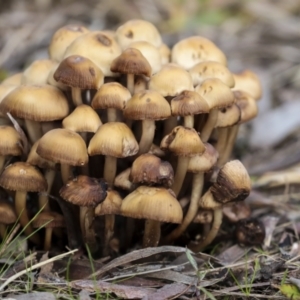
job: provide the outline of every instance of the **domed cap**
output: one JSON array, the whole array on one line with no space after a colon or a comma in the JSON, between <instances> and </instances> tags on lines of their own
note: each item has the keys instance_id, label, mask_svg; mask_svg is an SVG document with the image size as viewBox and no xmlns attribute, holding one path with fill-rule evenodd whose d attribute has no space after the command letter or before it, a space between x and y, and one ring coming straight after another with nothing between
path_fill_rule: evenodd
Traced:
<instances>
[{"instance_id":1,"label":"domed cap","mask_svg":"<svg viewBox=\"0 0 300 300\"><path fill-rule=\"evenodd\" d=\"M7 95L17 87L16 85L6 84L0 84L0 104L2 101L6 96ZM6 117L6 115L0 111L0 117Z\"/></svg>"},{"instance_id":2,"label":"domed cap","mask_svg":"<svg viewBox=\"0 0 300 300\"><path fill-rule=\"evenodd\" d=\"M6 167L0 177L0 186L6 189L15 191L32 192L39 192L46 191L47 187L47 183L40 171L39 171L34 167L28 163L22 162L17 162Z\"/></svg>"},{"instance_id":3,"label":"domed cap","mask_svg":"<svg viewBox=\"0 0 300 300\"><path fill-rule=\"evenodd\" d=\"M0 104L0 109L2 113L10 112L13 116L40 122L59 120L65 117L69 112L69 107L67 99L62 92L58 89L49 85L22 85L15 89L6 96Z\"/></svg>"},{"instance_id":4,"label":"domed cap","mask_svg":"<svg viewBox=\"0 0 300 300\"><path fill-rule=\"evenodd\" d=\"M62 198L67 201L75 205L82 206L94 207L100 203L106 198L107 192L107 183L102 179L94 178L83 175L80 175L75 178L70 180L60 189L59 193Z\"/></svg>"},{"instance_id":5,"label":"domed cap","mask_svg":"<svg viewBox=\"0 0 300 300\"><path fill-rule=\"evenodd\" d=\"M200 84L206 79L213 78L217 78L219 79L225 84L229 87L232 88L234 87L235 83L233 75L224 65L217 62L211 61L205 61L197 64L192 67L189 71L192 77L194 86L196 86Z\"/></svg>"},{"instance_id":6,"label":"domed cap","mask_svg":"<svg viewBox=\"0 0 300 300\"><path fill-rule=\"evenodd\" d=\"M97 205L95 209L95 215L98 216L112 214L119 214L122 202L122 199L117 191L110 189L109 190L108 188L106 197L103 202Z\"/></svg>"},{"instance_id":7,"label":"domed cap","mask_svg":"<svg viewBox=\"0 0 300 300\"><path fill-rule=\"evenodd\" d=\"M75 39L84 34L89 32L89 31L86 27L79 25L75 25L71 24L60 28L54 33L50 42L48 50L50 59L60 62L63 59L64 53L67 48Z\"/></svg>"},{"instance_id":8,"label":"domed cap","mask_svg":"<svg viewBox=\"0 0 300 300\"><path fill-rule=\"evenodd\" d=\"M129 178L130 178L131 168L127 168L116 176L114 182L114 186L121 189L129 191L131 191L135 188L135 184L132 183Z\"/></svg>"},{"instance_id":9,"label":"domed cap","mask_svg":"<svg viewBox=\"0 0 300 300\"><path fill-rule=\"evenodd\" d=\"M200 208L213 210L222 207L222 203L218 202L215 200L211 190L211 188L209 188L205 194L200 198L198 203L199 207Z\"/></svg>"},{"instance_id":10,"label":"domed cap","mask_svg":"<svg viewBox=\"0 0 300 300\"><path fill-rule=\"evenodd\" d=\"M22 155L22 142L21 138L19 134L15 129L14 127L2 125L1 127L0 125L0 155L4 155L3 156L7 155L18 156Z\"/></svg>"},{"instance_id":11,"label":"domed cap","mask_svg":"<svg viewBox=\"0 0 300 300\"><path fill-rule=\"evenodd\" d=\"M12 204L8 201L1 199L0 202L0 224L2 224L9 225L14 223L17 221L17 217Z\"/></svg>"},{"instance_id":12,"label":"domed cap","mask_svg":"<svg viewBox=\"0 0 300 300\"><path fill-rule=\"evenodd\" d=\"M23 73L21 72L14 74L8 77L1 82L1 85L19 85L21 84L21 80Z\"/></svg>"},{"instance_id":13,"label":"domed cap","mask_svg":"<svg viewBox=\"0 0 300 300\"><path fill-rule=\"evenodd\" d=\"M181 66L186 69L190 69L195 65L200 62L207 61L215 61L227 66L227 60L224 54L214 43L207 39L203 37L199 36L194 36L187 38L180 41L172 47L172 56L171 61Z\"/></svg>"},{"instance_id":14,"label":"domed cap","mask_svg":"<svg viewBox=\"0 0 300 300\"><path fill-rule=\"evenodd\" d=\"M54 129L49 131L40 139L36 152L42 157L48 160L52 161L56 163L61 163L74 166L81 166L85 165L88 161L88 156L85 142L80 135L70 130L66 129Z\"/></svg>"},{"instance_id":15,"label":"domed cap","mask_svg":"<svg viewBox=\"0 0 300 300\"><path fill-rule=\"evenodd\" d=\"M116 73L127 74L144 75L148 77L150 77L152 72L151 67L148 61L138 49L130 48L125 49L120 55L113 60L110 69L111 71Z\"/></svg>"},{"instance_id":16,"label":"domed cap","mask_svg":"<svg viewBox=\"0 0 300 300\"><path fill-rule=\"evenodd\" d=\"M188 156L190 157L199 154L203 153L205 151L205 147L201 140L199 135L195 129L181 126L178 126L173 129L171 133L164 137L161 143L160 147L164 150L168 150L172 152L178 156Z\"/></svg>"},{"instance_id":17,"label":"domed cap","mask_svg":"<svg viewBox=\"0 0 300 300\"><path fill-rule=\"evenodd\" d=\"M60 82L57 82L54 78L54 74L56 71L59 65L57 62L50 70L49 75L48 73L47 84L48 84L57 88L63 91L67 91L70 90L70 87Z\"/></svg>"},{"instance_id":18,"label":"domed cap","mask_svg":"<svg viewBox=\"0 0 300 300\"><path fill-rule=\"evenodd\" d=\"M114 59L121 54L121 50L119 46L115 40L108 34L104 32L100 31L93 31L95 32L90 32L83 35L74 40L66 50L63 58L66 58L72 55L79 55L88 58L96 64L102 71L105 76L115 76L110 70L111 63Z\"/></svg>"},{"instance_id":19,"label":"domed cap","mask_svg":"<svg viewBox=\"0 0 300 300\"><path fill-rule=\"evenodd\" d=\"M77 87L81 89L98 89L102 85L104 80L104 76L102 72L94 62L87 58L79 55L71 55L63 60L59 65L55 72L53 76L56 81L72 87Z\"/></svg>"},{"instance_id":20,"label":"domed cap","mask_svg":"<svg viewBox=\"0 0 300 300\"><path fill-rule=\"evenodd\" d=\"M182 209L178 201L175 197L172 191L164 188L152 187L140 186L123 200L121 208L121 214L128 217L155 220L162 222L177 223L181 223L183 215Z\"/></svg>"},{"instance_id":21,"label":"domed cap","mask_svg":"<svg viewBox=\"0 0 300 300\"><path fill-rule=\"evenodd\" d=\"M126 118L134 120L143 120L147 119L154 120L162 120L167 118L171 116L171 109L169 104L158 92L146 90L135 94L133 96L127 103L123 113Z\"/></svg>"},{"instance_id":22,"label":"domed cap","mask_svg":"<svg viewBox=\"0 0 300 300\"><path fill-rule=\"evenodd\" d=\"M204 80L202 84L197 86L194 90L201 95L207 102L210 108L210 109L221 108L226 107L232 105L234 101L234 97L233 93L230 88L226 85L220 80L216 78L212 79L208 79Z\"/></svg>"},{"instance_id":23,"label":"domed cap","mask_svg":"<svg viewBox=\"0 0 300 300\"><path fill-rule=\"evenodd\" d=\"M169 63L170 62L171 54L171 50L164 42L158 49L160 54L161 60L161 64L164 65Z\"/></svg>"},{"instance_id":24,"label":"domed cap","mask_svg":"<svg viewBox=\"0 0 300 300\"><path fill-rule=\"evenodd\" d=\"M236 105L239 107L241 114L240 118L239 123L244 123L249 121L256 117L258 113L258 107L256 101L249 93L242 91L234 91L235 101L236 99Z\"/></svg>"},{"instance_id":25,"label":"domed cap","mask_svg":"<svg viewBox=\"0 0 300 300\"><path fill-rule=\"evenodd\" d=\"M108 122L110 123L103 124L98 130L91 140L88 148L88 152L90 156L102 154L103 155L114 156L112 157L122 158L130 156L137 154L139 148L134 136L132 132L129 127L125 124L120 122Z\"/></svg>"},{"instance_id":26,"label":"domed cap","mask_svg":"<svg viewBox=\"0 0 300 300\"><path fill-rule=\"evenodd\" d=\"M189 91L185 90L171 100L171 105L172 115L179 116L186 116L200 114L209 112L209 107L205 99L198 94L197 92L193 91Z\"/></svg>"},{"instance_id":27,"label":"domed cap","mask_svg":"<svg viewBox=\"0 0 300 300\"><path fill-rule=\"evenodd\" d=\"M91 106L95 109L102 109L113 108L117 109L122 110L124 109L127 102L131 97L129 90L120 84L116 82L110 82L102 85L95 95L91 103Z\"/></svg>"},{"instance_id":28,"label":"domed cap","mask_svg":"<svg viewBox=\"0 0 300 300\"><path fill-rule=\"evenodd\" d=\"M185 70L181 67L174 64L165 64L159 72L152 76L149 82L149 89L154 90L160 93L164 97L171 96L175 96L179 94L185 90L194 90L191 75Z\"/></svg>"},{"instance_id":29,"label":"domed cap","mask_svg":"<svg viewBox=\"0 0 300 300\"><path fill-rule=\"evenodd\" d=\"M77 132L91 132L95 133L102 124L102 123L98 115L91 107L87 105L82 104L78 106L77 106L72 113L63 120L62 124L64 128Z\"/></svg>"},{"instance_id":30,"label":"domed cap","mask_svg":"<svg viewBox=\"0 0 300 300\"><path fill-rule=\"evenodd\" d=\"M61 228L65 227L65 220L64 216L56 212L52 211L41 211L34 219L32 223L34 229L35 228L39 228L43 226L43 227L48 228Z\"/></svg>"},{"instance_id":31,"label":"domed cap","mask_svg":"<svg viewBox=\"0 0 300 300\"><path fill-rule=\"evenodd\" d=\"M139 156L133 163L131 168L130 179L133 183L140 183L150 185L162 185L168 187L172 186L174 179L174 172L172 167L170 163L166 161L163 161L159 158L151 154L146 153Z\"/></svg>"},{"instance_id":32,"label":"domed cap","mask_svg":"<svg viewBox=\"0 0 300 300\"><path fill-rule=\"evenodd\" d=\"M241 111L239 107L236 103L233 103L231 106L225 107L218 110L218 114L217 121L215 125L215 128L222 127L227 127L232 126L236 124L240 121L241 115Z\"/></svg>"},{"instance_id":33,"label":"domed cap","mask_svg":"<svg viewBox=\"0 0 300 300\"><path fill-rule=\"evenodd\" d=\"M116 31L116 38L118 42L122 49L126 48L132 43L136 41L145 41L151 43L153 46L158 47L162 44L162 40L160 35L156 27L151 23L147 21L136 19L128 21L119 27Z\"/></svg>"}]
</instances>

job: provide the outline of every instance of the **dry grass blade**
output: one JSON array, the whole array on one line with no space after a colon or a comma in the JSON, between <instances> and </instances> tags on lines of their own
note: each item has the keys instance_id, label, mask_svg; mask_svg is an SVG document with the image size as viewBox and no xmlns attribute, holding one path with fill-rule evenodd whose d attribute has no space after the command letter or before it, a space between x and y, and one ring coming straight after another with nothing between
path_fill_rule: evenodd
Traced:
<instances>
[{"instance_id":1,"label":"dry grass blade","mask_svg":"<svg viewBox=\"0 0 300 300\"><path fill-rule=\"evenodd\" d=\"M6 240L3 246L1 246L0 253L0 258L6 250L7 248L10 244L10 243L13 239L18 231L20 227L20 224L17 224L13 230L9 235Z\"/></svg>"}]
</instances>

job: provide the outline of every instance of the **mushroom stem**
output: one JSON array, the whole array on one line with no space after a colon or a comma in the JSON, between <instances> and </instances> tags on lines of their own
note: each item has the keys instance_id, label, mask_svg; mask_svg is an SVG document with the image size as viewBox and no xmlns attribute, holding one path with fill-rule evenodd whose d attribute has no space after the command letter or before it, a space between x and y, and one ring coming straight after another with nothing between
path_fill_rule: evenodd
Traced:
<instances>
[{"instance_id":1,"label":"mushroom stem","mask_svg":"<svg viewBox=\"0 0 300 300\"><path fill-rule=\"evenodd\" d=\"M0 155L0 174L2 172L4 165L5 161L5 157L7 156L3 155Z\"/></svg>"},{"instance_id":2,"label":"mushroom stem","mask_svg":"<svg viewBox=\"0 0 300 300\"><path fill-rule=\"evenodd\" d=\"M208 141L211 134L216 124L218 116L218 109L212 109L209 114L208 118L200 134L202 142L206 142Z\"/></svg>"},{"instance_id":3,"label":"mushroom stem","mask_svg":"<svg viewBox=\"0 0 300 300\"><path fill-rule=\"evenodd\" d=\"M178 238L186 229L191 222L192 222L196 215L198 210L199 204L199 199L201 195L203 189L204 177L204 172L200 172L193 175L193 180L191 198L189 207L187 212L181 224L166 237L166 242L170 242Z\"/></svg>"},{"instance_id":4,"label":"mushroom stem","mask_svg":"<svg viewBox=\"0 0 300 300\"><path fill-rule=\"evenodd\" d=\"M142 135L139 144L139 150L138 155L146 153L150 150L154 138L155 132L155 121L151 120L143 120L142 123Z\"/></svg>"},{"instance_id":5,"label":"mushroom stem","mask_svg":"<svg viewBox=\"0 0 300 300\"><path fill-rule=\"evenodd\" d=\"M49 227L51 228L45 228L45 233L44 248L45 251L49 251L51 247L52 237L53 228Z\"/></svg>"},{"instance_id":6,"label":"mushroom stem","mask_svg":"<svg viewBox=\"0 0 300 300\"><path fill-rule=\"evenodd\" d=\"M161 231L161 224L160 222L155 220L151 220L147 219L145 222L145 227L143 239L143 248L152 247L156 247L158 244L160 239Z\"/></svg>"},{"instance_id":7,"label":"mushroom stem","mask_svg":"<svg viewBox=\"0 0 300 300\"><path fill-rule=\"evenodd\" d=\"M73 87L71 88L72 98L73 102L75 106L79 106L79 105L83 104L81 93L81 89L77 87Z\"/></svg>"},{"instance_id":8,"label":"mushroom stem","mask_svg":"<svg viewBox=\"0 0 300 300\"><path fill-rule=\"evenodd\" d=\"M104 247L103 254L106 255L104 256L109 255L109 243L111 239L112 238L114 233L115 215L109 214L104 216L105 218L105 232L104 243Z\"/></svg>"},{"instance_id":9,"label":"mushroom stem","mask_svg":"<svg viewBox=\"0 0 300 300\"><path fill-rule=\"evenodd\" d=\"M132 96L134 93L134 74L127 74L127 87L129 91L131 94Z\"/></svg>"},{"instance_id":10,"label":"mushroom stem","mask_svg":"<svg viewBox=\"0 0 300 300\"><path fill-rule=\"evenodd\" d=\"M176 196L178 196L185 178L186 173L187 171L190 158L186 156L179 156L178 158L178 162L175 175L174 182L172 186L172 190L173 190Z\"/></svg>"},{"instance_id":11,"label":"mushroom stem","mask_svg":"<svg viewBox=\"0 0 300 300\"><path fill-rule=\"evenodd\" d=\"M222 223L222 219L223 215L222 207L221 207L214 210L214 219L210 230L208 234L200 243L195 246L188 247L194 252L199 252L201 251L214 240L216 236L219 231L220 227Z\"/></svg>"},{"instance_id":12,"label":"mushroom stem","mask_svg":"<svg viewBox=\"0 0 300 300\"><path fill-rule=\"evenodd\" d=\"M113 185L116 174L117 166L117 158L115 157L109 156L105 156L104 173L104 178L108 184L109 187L112 187Z\"/></svg>"},{"instance_id":13,"label":"mushroom stem","mask_svg":"<svg viewBox=\"0 0 300 300\"><path fill-rule=\"evenodd\" d=\"M2 240L3 241L4 241L7 235L7 231L6 226L5 224L0 224L0 236Z\"/></svg>"},{"instance_id":14,"label":"mushroom stem","mask_svg":"<svg viewBox=\"0 0 300 300\"><path fill-rule=\"evenodd\" d=\"M83 165L80 169L81 169L81 174L88 176L89 176L90 172L89 169L89 164L87 164ZM85 144L87 144L88 138L88 133L86 132L81 132L79 133L83 140L84 140Z\"/></svg>"},{"instance_id":15,"label":"mushroom stem","mask_svg":"<svg viewBox=\"0 0 300 300\"><path fill-rule=\"evenodd\" d=\"M30 220L29 220L27 211L26 206L26 202L27 192L21 191L16 191L15 198L15 205L16 215L18 216L20 224L24 229L25 234L29 237L30 240L36 244L40 244L40 240L37 235L32 235L33 231L32 225Z\"/></svg>"},{"instance_id":16,"label":"mushroom stem","mask_svg":"<svg viewBox=\"0 0 300 300\"><path fill-rule=\"evenodd\" d=\"M185 116L184 119L184 125L185 127L194 128L194 116L192 115L188 115L190 116Z\"/></svg>"},{"instance_id":17,"label":"mushroom stem","mask_svg":"<svg viewBox=\"0 0 300 300\"><path fill-rule=\"evenodd\" d=\"M68 180L72 177L71 168L71 166L63 163L61 163L61 173L63 184L67 184Z\"/></svg>"},{"instance_id":18,"label":"mushroom stem","mask_svg":"<svg viewBox=\"0 0 300 300\"><path fill-rule=\"evenodd\" d=\"M117 122L118 120L117 110L114 108L107 108L107 116L108 122Z\"/></svg>"},{"instance_id":19,"label":"mushroom stem","mask_svg":"<svg viewBox=\"0 0 300 300\"><path fill-rule=\"evenodd\" d=\"M92 207L80 207L80 225L83 239L84 243L88 245L89 249L93 252L97 249L97 245L96 236L94 229L92 225L94 217L94 208Z\"/></svg>"},{"instance_id":20,"label":"mushroom stem","mask_svg":"<svg viewBox=\"0 0 300 300\"><path fill-rule=\"evenodd\" d=\"M37 140L41 138L43 134L41 124L35 121L31 120L25 119L25 123L28 135L29 135L29 138L33 145Z\"/></svg>"},{"instance_id":21,"label":"mushroom stem","mask_svg":"<svg viewBox=\"0 0 300 300\"><path fill-rule=\"evenodd\" d=\"M46 179L47 184L47 188L46 192L40 193L39 198L39 208L42 209L44 210L42 211L50 211L49 198L48 194L49 195L50 194L55 177L56 173L55 170L47 169L44 174L44 178Z\"/></svg>"},{"instance_id":22,"label":"mushroom stem","mask_svg":"<svg viewBox=\"0 0 300 300\"><path fill-rule=\"evenodd\" d=\"M216 146L216 150L218 151L220 158L223 155L227 145L228 133L230 129L226 127L222 128L218 128L218 140Z\"/></svg>"}]
</instances>

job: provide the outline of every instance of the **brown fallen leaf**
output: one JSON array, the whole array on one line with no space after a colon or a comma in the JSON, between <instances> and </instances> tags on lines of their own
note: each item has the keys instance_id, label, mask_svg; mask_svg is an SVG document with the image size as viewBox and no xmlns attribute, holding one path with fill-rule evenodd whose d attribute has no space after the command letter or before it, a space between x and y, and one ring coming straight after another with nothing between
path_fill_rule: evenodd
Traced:
<instances>
[{"instance_id":1,"label":"brown fallen leaf","mask_svg":"<svg viewBox=\"0 0 300 300\"><path fill-rule=\"evenodd\" d=\"M173 284L168 284L166 285L149 296L142 298L142 300L162 300L169 299L184 293L189 287L189 286L183 284L177 283L171 283Z\"/></svg>"}]
</instances>

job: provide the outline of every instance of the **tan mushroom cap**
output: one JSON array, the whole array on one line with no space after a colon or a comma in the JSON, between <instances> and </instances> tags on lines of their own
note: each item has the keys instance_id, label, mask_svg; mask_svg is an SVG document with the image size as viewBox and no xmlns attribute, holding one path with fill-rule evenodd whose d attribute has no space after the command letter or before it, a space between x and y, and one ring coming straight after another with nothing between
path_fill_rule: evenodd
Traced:
<instances>
[{"instance_id":1,"label":"tan mushroom cap","mask_svg":"<svg viewBox=\"0 0 300 300\"><path fill-rule=\"evenodd\" d=\"M53 65L49 72L47 80L47 84L48 84L57 88L63 91L67 91L70 90L70 87L60 82L57 82L54 78L54 74L56 71L59 65L57 62L55 65Z\"/></svg>"},{"instance_id":2,"label":"tan mushroom cap","mask_svg":"<svg viewBox=\"0 0 300 300\"><path fill-rule=\"evenodd\" d=\"M3 125L4 126L0 126L0 155L4 155L3 156L7 155L18 156L22 155L22 142L21 138L19 134L15 129L14 127Z\"/></svg>"},{"instance_id":3,"label":"tan mushroom cap","mask_svg":"<svg viewBox=\"0 0 300 300\"><path fill-rule=\"evenodd\" d=\"M129 48L133 48L139 50L149 63L151 67L152 71L152 75L158 72L161 68L162 64L161 63L161 57L158 48L154 46L149 42L145 41L138 41L130 44L126 49Z\"/></svg>"},{"instance_id":4,"label":"tan mushroom cap","mask_svg":"<svg viewBox=\"0 0 300 300\"><path fill-rule=\"evenodd\" d=\"M241 116L239 122L240 123L244 123L249 121L256 117L258 113L258 107L256 101L249 93L242 91L234 91L235 101L236 99L236 104L239 108L241 112Z\"/></svg>"},{"instance_id":5,"label":"tan mushroom cap","mask_svg":"<svg viewBox=\"0 0 300 300\"><path fill-rule=\"evenodd\" d=\"M165 136L161 142L160 147L164 150L168 150L172 152L178 156L187 156L191 157L202 153L205 151L205 147L201 140L199 135L195 129L181 126L178 126L173 129L171 133Z\"/></svg>"},{"instance_id":6,"label":"tan mushroom cap","mask_svg":"<svg viewBox=\"0 0 300 300\"><path fill-rule=\"evenodd\" d=\"M221 127L222 128L232 126L236 124L240 121L241 117L241 111L239 107L236 103L233 103L231 106L225 107L218 110L218 114L217 121L215 125L215 128Z\"/></svg>"},{"instance_id":7,"label":"tan mushroom cap","mask_svg":"<svg viewBox=\"0 0 300 300\"><path fill-rule=\"evenodd\" d=\"M220 63L226 66L227 64L227 60L224 54L214 43L207 39L203 37L199 36L193 36L182 40L175 44L172 50L171 57L172 55L171 61L181 66L186 69L190 69L195 65L200 62L207 61L215 61Z\"/></svg>"},{"instance_id":8,"label":"tan mushroom cap","mask_svg":"<svg viewBox=\"0 0 300 300\"><path fill-rule=\"evenodd\" d=\"M154 120L163 120L171 116L171 108L167 100L162 96L158 92L149 90L146 90L141 92L134 94L132 98L127 102L123 113L126 118L134 120L143 120L147 119Z\"/></svg>"},{"instance_id":9,"label":"tan mushroom cap","mask_svg":"<svg viewBox=\"0 0 300 300\"><path fill-rule=\"evenodd\" d=\"M23 73L21 72L14 74L8 77L1 82L1 85L19 85L21 84L21 80Z\"/></svg>"},{"instance_id":10,"label":"tan mushroom cap","mask_svg":"<svg viewBox=\"0 0 300 300\"><path fill-rule=\"evenodd\" d=\"M154 155L146 153L141 155L137 158L135 160L132 165L131 169L130 178L133 183L140 183L150 185L162 185L168 187L172 186L174 179L174 172L172 167L170 163L166 161L163 161L159 158Z\"/></svg>"},{"instance_id":11,"label":"tan mushroom cap","mask_svg":"<svg viewBox=\"0 0 300 300\"><path fill-rule=\"evenodd\" d=\"M108 122L110 123L103 124L98 130L91 140L88 148L88 152L90 156L97 155L106 155L115 157L120 158L131 156L137 154L139 148L136 140L132 132L129 127L125 124L121 122Z\"/></svg>"},{"instance_id":12,"label":"tan mushroom cap","mask_svg":"<svg viewBox=\"0 0 300 300\"><path fill-rule=\"evenodd\" d=\"M70 24L60 28L56 31L52 37L48 50L50 58L51 59L55 61L60 62L63 58L65 51L70 44L77 38L82 35L89 32L89 31L86 27L79 25L74 25Z\"/></svg>"},{"instance_id":13,"label":"tan mushroom cap","mask_svg":"<svg viewBox=\"0 0 300 300\"><path fill-rule=\"evenodd\" d=\"M215 200L211 190L211 188L209 188L205 194L200 198L198 203L199 207L199 208L208 209L214 210L215 209L222 207L222 203L218 202Z\"/></svg>"},{"instance_id":14,"label":"tan mushroom cap","mask_svg":"<svg viewBox=\"0 0 300 300\"><path fill-rule=\"evenodd\" d=\"M68 180L67 184L62 187L59 192L60 196L65 200L75 205L82 206L94 207L100 203L103 202L106 197L107 193L107 186L106 182L102 179L94 178L83 175L80 175L75 178Z\"/></svg>"},{"instance_id":15,"label":"tan mushroom cap","mask_svg":"<svg viewBox=\"0 0 300 300\"><path fill-rule=\"evenodd\" d=\"M210 109L221 108L229 106L233 104L234 102L234 97L233 93L230 88L226 85L220 80L216 78L212 79L208 79L204 80L202 84L197 86L194 90L201 95L207 102L210 108Z\"/></svg>"},{"instance_id":16,"label":"tan mushroom cap","mask_svg":"<svg viewBox=\"0 0 300 300\"><path fill-rule=\"evenodd\" d=\"M17 85L7 84L0 84L0 104L2 101L6 96L7 95L17 87ZM3 117L4 115L0 110L0 117Z\"/></svg>"},{"instance_id":17,"label":"tan mushroom cap","mask_svg":"<svg viewBox=\"0 0 300 300\"><path fill-rule=\"evenodd\" d=\"M154 90L160 93L164 97L171 96L175 96L179 94L185 90L194 90L191 75L185 70L181 67L177 65L173 64L165 64L159 72L152 76L149 82L149 90Z\"/></svg>"},{"instance_id":18,"label":"tan mushroom cap","mask_svg":"<svg viewBox=\"0 0 300 300\"><path fill-rule=\"evenodd\" d=\"M81 89L98 89L103 84L104 80L104 76L102 72L94 62L87 58L79 55L72 55L61 61L53 76L55 80L64 84L71 87L77 87Z\"/></svg>"},{"instance_id":19,"label":"tan mushroom cap","mask_svg":"<svg viewBox=\"0 0 300 300\"><path fill-rule=\"evenodd\" d=\"M0 177L0 186L6 189L15 191L34 192L39 192L46 191L47 187L47 183L40 171L33 166L28 163L24 162L17 162L12 164L5 168L3 172Z\"/></svg>"},{"instance_id":20,"label":"tan mushroom cap","mask_svg":"<svg viewBox=\"0 0 300 300\"><path fill-rule=\"evenodd\" d=\"M45 59L43 60L37 60L30 64L24 71L21 80L21 84L34 85L36 85L47 84L48 76L52 68L57 63L51 60Z\"/></svg>"},{"instance_id":21,"label":"tan mushroom cap","mask_svg":"<svg viewBox=\"0 0 300 300\"><path fill-rule=\"evenodd\" d=\"M212 145L208 143L204 143L205 149L204 153L191 157L189 163L188 168L188 172L196 173L201 172L208 172L216 163L218 159L219 155L217 151Z\"/></svg>"},{"instance_id":22,"label":"tan mushroom cap","mask_svg":"<svg viewBox=\"0 0 300 300\"><path fill-rule=\"evenodd\" d=\"M160 54L161 60L161 64L164 65L169 63L171 58L171 50L164 42L158 49L158 50Z\"/></svg>"},{"instance_id":23,"label":"tan mushroom cap","mask_svg":"<svg viewBox=\"0 0 300 300\"><path fill-rule=\"evenodd\" d=\"M205 61L197 64L192 67L189 71L192 77L194 86L196 86L200 84L206 79L212 78L216 78L220 79L223 83L227 85L228 87L233 88L235 84L234 78L233 74L229 71L227 67L220 63L212 61Z\"/></svg>"},{"instance_id":24,"label":"tan mushroom cap","mask_svg":"<svg viewBox=\"0 0 300 300\"><path fill-rule=\"evenodd\" d=\"M127 168L116 176L114 182L114 186L121 189L130 191L134 189L135 188L135 184L132 183L129 178L130 178L131 168Z\"/></svg>"},{"instance_id":25,"label":"tan mushroom cap","mask_svg":"<svg viewBox=\"0 0 300 300\"><path fill-rule=\"evenodd\" d=\"M172 191L164 188L140 186L123 200L121 207L121 214L128 217L155 220L162 222L177 223L181 223L183 215L182 209L178 201L175 197Z\"/></svg>"},{"instance_id":26,"label":"tan mushroom cap","mask_svg":"<svg viewBox=\"0 0 300 300\"><path fill-rule=\"evenodd\" d=\"M133 48L127 48L117 57L112 61L110 69L112 72L117 73L125 74L144 75L150 77L152 73L151 67L149 63L142 53L137 49Z\"/></svg>"},{"instance_id":27,"label":"tan mushroom cap","mask_svg":"<svg viewBox=\"0 0 300 300\"><path fill-rule=\"evenodd\" d=\"M107 191L107 195L103 202L97 205L95 209L95 214L96 216L107 215L111 214L112 215L119 214L122 202L122 199L120 195L117 191L110 189Z\"/></svg>"},{"instance_id":28,"label":"tan mushroom cap","mask_svg":"<svg viewBox=\"0 0 300 300\"><path fill-rule=\"evenodd\" d=\"M62 92L58 89L49 85L23 85L16 88L5 97L0 104L0 109L3 113L10 112L14 116L35 121L42 122L57 120L64 118L69 112L69 107L67 99Z\"/></svg>"},{"instance_id":29,"label":"tan mushroom cap","mask_svg":"<svg viewBox=\"0 0 300 300\"><path fill-rule=\"evenodd\" d=\"M104 32L100 31L94 31L83 35L74 40L66 50L64 57L65 58L72 55L79 55L88 58L96 64L102 71L105 76L114 76L114 73L110 72L110 67L113 60L121 54L121 49L115 40L111 36Z\"/></svg>"},{"instance_id":30,"label":"tan mushroom cap","mask_svg":"<svg viewBox=\"0 0 300 300\"><path fill-rule=\"evenodd\" d=\"M74 166L82 166L88 163L88 156L85 142L80 135L73 131L66 129L54 129L49 131L40 139L36 152L42 157L48 160L52 161L56 163L61 163Z\"/></svg>"},{"instance_id":31,"label":"tan mushroom cap","mask_svg":"<svg viewBox=\"0 0 300 300\"><path fill-rule=\"evenodd\" d=\"M71 114L64 119L62 123L63 127L64 128L77 132L91 132L95 133L102 124L100 118L96 112L89 106L84 104L80 104L82 105L77 106Z\"/></svg>"},{"instance_id":32,"label":"tan mushroom cap","mask_svg":"<svg viewBox=\"0 0 300 300\"><path fill-rule=\"evenodd\" d=\"M65 227L65 220L64 216L56 212L52 211L41 211L32 222L33 228L39 228L43 226L43 227L48 228L61 228Z\"/></svg>"},{"instance_id":33,"label":"tan mushroom cap","mask_svg":"<svg viewBox=\"0 0 300 300\"><path fill-rule=\"evenodd\" d=\"M128 89L120 84L116 82L110 82L102 85L95 95L91 103L91 106L95 109L102 109L113 108L117 109L122 110L124 109L127 102L131 97L131 95Z\"/></svg>"},{"instance_id":34,"label":"tan mushroom cap","mask_svg":"<svg viewBox=\"0 0 300 300\"><path fill-rule=\"evenodd\" d=\"M209 112L209 107L205 99L198 94L197 92L193 91L189 91L185 90L171 100L171 105L172 115L179 116L186 116L200 114Z\"/></svg>"},{"instance_id":35,"label":"tan mushroom cap","mask_svg":"<svg viewBox=\"0 0 300 300\"><path fill-rule=\"evenodd\" d=\"M237 74L233 74L235 82L235 86L234 86L233 90L239 90L244 91L250 94L255 100L259 100L261 98L262 94L262 88L260 80L256 74L250 70L245 70L242 72Z\"/></svg>"},{"instance_id":36,"label":"tan mushroom cap","mask_svg":"<svg viewBox=\"0 0 300 300\"><path fill-rule=\"evenodd\" d=\"M152 44L153 46L158 47L162 44L162 40L160 35L156 27L151 23L147 21L135 19L128 21L119 27L116 31L116 39L121 47L122 49L126 49L130 44L136 41L146 41Z\"/></svg>"},{"instance_id":37,"label":"tan mushroom cap","mask_svg":"<svg viewBox=\"0 0 300 300\"><path fill-rule=\"evenodd\" d=\"M0 201L0 224L2 224L9 225L14 223L17 221L17 217L13 206L12 203L9 202L2 199Z\"/></svg>"}]
</instances>

